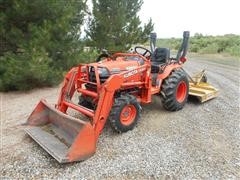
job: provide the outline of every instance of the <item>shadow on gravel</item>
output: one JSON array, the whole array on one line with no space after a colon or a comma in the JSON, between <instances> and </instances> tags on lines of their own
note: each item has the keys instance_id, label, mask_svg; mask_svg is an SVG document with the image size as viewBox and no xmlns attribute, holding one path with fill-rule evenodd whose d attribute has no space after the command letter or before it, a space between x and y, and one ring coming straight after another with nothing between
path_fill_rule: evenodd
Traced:
<instances>
[{"instance_id":1,"label":"shadow on gravel","mask_svg":"<svg viewBox=\"0 0 240 180\"><path fill-rule=\"evenodd\" d=\"M191 105L200 106L204 105L202 104L207 104L217 99L218 98L213 98L206 101L202 103L198 100L198 98L193 96L189 96L188 99L187 103Z\"/></svg>"},{"instance_id":2,"label":"shadow on gravel","mask_svg":"<svg viewBox=\"0 0 240 180\"><path fill-rule=\"evenodd\" d=\"M189 96L188 99L188 103L187 101L188 104L197 105L201 105L201 103L198 99L198 98L193 96Z\"/></svg>"}]
</instances>

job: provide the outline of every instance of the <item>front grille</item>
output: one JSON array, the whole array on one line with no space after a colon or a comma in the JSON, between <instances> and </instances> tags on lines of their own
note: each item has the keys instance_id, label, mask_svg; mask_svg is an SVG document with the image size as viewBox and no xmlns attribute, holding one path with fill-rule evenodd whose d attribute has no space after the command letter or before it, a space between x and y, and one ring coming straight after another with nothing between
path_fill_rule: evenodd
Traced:
<instances>
[{"instance_id":1,"label":"front grille","mask_svg":"<svg viewBox=\"0 0 240 180\"><path fill-rule=\"evenodd\" d=\"M89 81L96 83L96 76L94 71L90 71L89 74ZM100 81L101 84L105 82L109 77L109 75L101 75L100 73L99 77Z\"/></svg>"}]
</instances>

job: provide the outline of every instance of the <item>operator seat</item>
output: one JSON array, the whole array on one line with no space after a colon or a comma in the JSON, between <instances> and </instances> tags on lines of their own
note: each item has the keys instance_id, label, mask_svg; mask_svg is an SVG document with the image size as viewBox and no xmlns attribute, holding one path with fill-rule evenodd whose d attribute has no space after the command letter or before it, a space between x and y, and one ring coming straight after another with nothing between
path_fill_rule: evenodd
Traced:
<instances>
[{"instance_id":1,"label":"operator seat","mask_svg":"<svg viewBox=\"0 0 240 180\"><path fill-rule=\"evenodd\" d=\"M153 54L152 53L151 62L151 73L158 73L159 71L159 66L160 66L166 63L167 61L170 57L170 50L167 48L156 48Z\"/></svg>"}]
</instances>

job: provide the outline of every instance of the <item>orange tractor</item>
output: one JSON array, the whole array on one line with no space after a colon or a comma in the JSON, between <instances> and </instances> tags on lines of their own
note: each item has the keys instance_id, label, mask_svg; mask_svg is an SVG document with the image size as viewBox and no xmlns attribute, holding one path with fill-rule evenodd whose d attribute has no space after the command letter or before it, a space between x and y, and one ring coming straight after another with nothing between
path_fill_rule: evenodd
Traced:
<instances>
[{"instance_id":1,"label":"orange tractor","mask_svg":"<svg viewBox=\"0 0 240 180\"><path fill-rule=\"evenodd\" d=\"M176 58L170 58L170 53L168 49L164 48L155 48L156 38L156 34L151 33L151 51L143 47L135 47L134 52L128 53L117 53L110 55L106 54L100 55L97 62L83 65L81 64L73 68L66 74L57 104L53 107L44 100L41 100L26 122L26 132L60 163L84 160L92 156L95 152L98 138L104 127L106 121L109 121L113 129L119 133L126 132L133 129L140 117L141 111L141 104L151 103L152 99L152 95L160 95L163 106L166 110L175 111L182 109L186 102L189 94L189 83L188 76L182 68L183 64L186 60L186 55L188 44L189 32L184 32L182 45L178 53ZM67 112L68 108L74 109L88 117L88 120L83 120L70 116ZM72 98L77 92L79 97L79 102L73 102Z\"/></svg>"}]
</instances>

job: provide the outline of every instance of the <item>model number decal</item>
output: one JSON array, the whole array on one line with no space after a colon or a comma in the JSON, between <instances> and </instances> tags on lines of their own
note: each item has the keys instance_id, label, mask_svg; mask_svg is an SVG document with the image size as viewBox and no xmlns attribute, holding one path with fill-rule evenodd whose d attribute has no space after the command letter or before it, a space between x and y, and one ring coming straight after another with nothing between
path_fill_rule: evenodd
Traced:
<instances>
[{"instance_id":1,"label":"model number decal","mask_svg":"<svg viewBox=\"0 0 240 180\"><path fill-rule=\"evenodd\" d=\"M124 73L124 78L127 78L140 72L144 72L143 71L147 69L145 68L139 68L141 69L131 71L125 74Z\"/></svg>"},{"instance_id":2,"label":"model number decal","mask_svg":"<svg viewBox=\"0 0 240 180\"><path fill-rule=\"evenodd\" d=\"M130 66L125 68L127 69L125 70L133 70L137 68L137 66Z\"/></svg>"}]
</instances>

